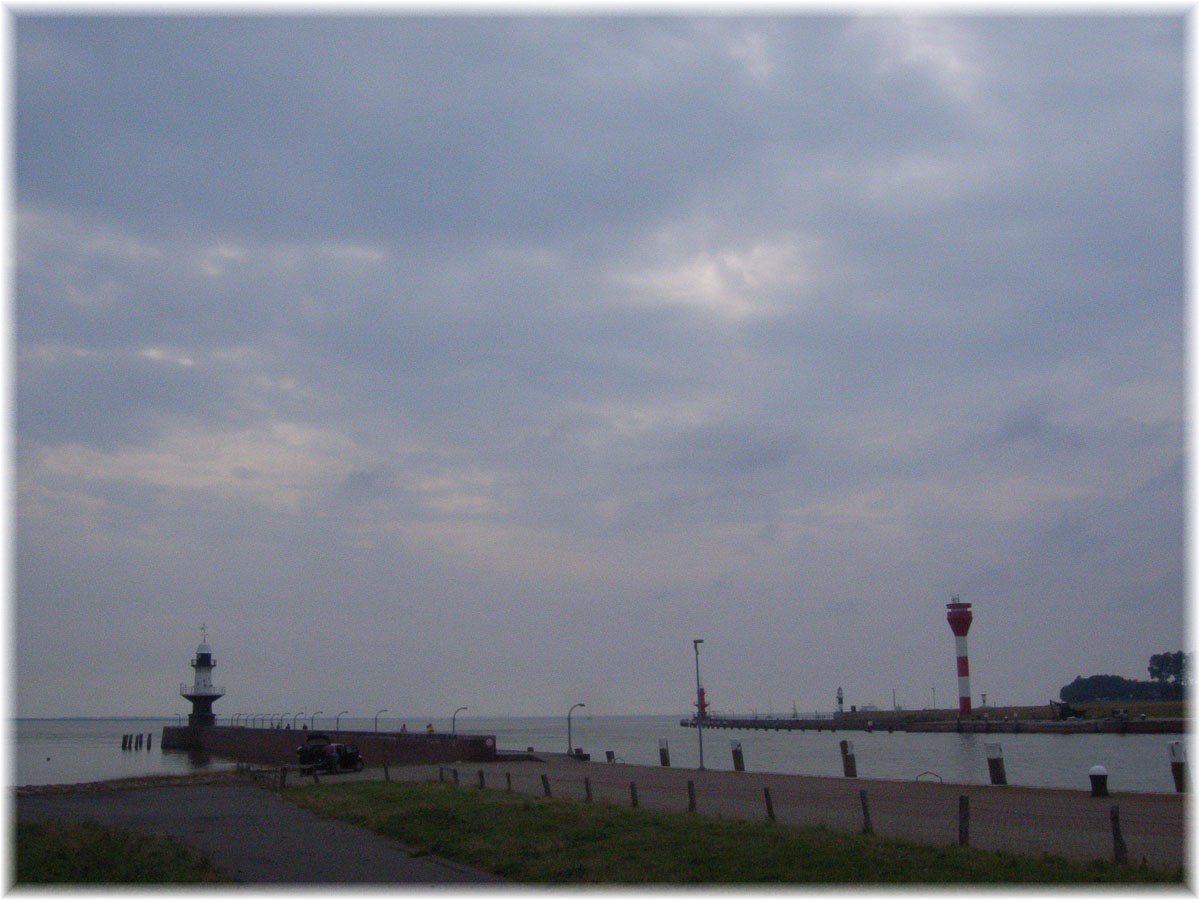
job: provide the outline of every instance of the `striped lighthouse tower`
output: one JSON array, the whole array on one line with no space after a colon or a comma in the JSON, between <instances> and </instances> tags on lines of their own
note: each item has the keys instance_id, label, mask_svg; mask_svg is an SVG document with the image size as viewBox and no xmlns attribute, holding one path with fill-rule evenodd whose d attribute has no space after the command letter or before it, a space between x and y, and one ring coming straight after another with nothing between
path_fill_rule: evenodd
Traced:
<instances>
[{"instance_id":1,"label":"striped lighthouse tower","mask_svg":"<svg viewBox=\"0 0 1200 900\"><path fill-rule=\"evenodd\" d=\"M947 606L947 620L955 637L959 698L959 716L969 716L972 712L967 643L967 634L973 620L970 603L962 603L956 594Z\"/></svg>"}]
</instances>

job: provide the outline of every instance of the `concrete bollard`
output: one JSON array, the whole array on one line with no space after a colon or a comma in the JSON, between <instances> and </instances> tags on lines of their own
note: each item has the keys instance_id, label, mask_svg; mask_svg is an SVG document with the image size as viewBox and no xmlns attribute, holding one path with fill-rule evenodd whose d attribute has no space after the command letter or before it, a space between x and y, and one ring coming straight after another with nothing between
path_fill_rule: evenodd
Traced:
<instances>
[{"instance_id":1,"label":"concrete bollard","mask_svg":"<svg viewBox=\"0 0 1200 900\"><path fill-rule=\"evenodd\" d=\"M985 743L991 785L1007 785L1005 766L1000 743Z\"/></svg>"},{"instance_id":2,"label":"concrete bollard","mask_svg":"<svg viewBox=\"0 0 1200 900\"><path fill-rule=\"evenodd\" d=\"M670 767L669 743L667 739L659 739L659 751L660 765L663 767Z\"/></svg>"},{"instance_id":3,"label":"concrete bollard","mask_svg":"<svg viewBox=\"0 0 1200 900\"><path fill-rule=\"evenodd\" d=\"M731 748L734 767L735 771L741 772L745 771L744 759L741 741L731 741Z\"/></svg>"},{"instance_id":4,"label":"concrete bollard","mask_svg":"<svg viewBox=\"0 0 1200 900\"><path fill-rule=\"evenodd\" d=\"M1089 771L1089 778L1091 782L1091 797L1109 797L1107 785L1108 772L1103 766L1095 765Z\"/></svg>"},{"instance_id":5,"label":"concrete bollard","mask_svg":"<svg viewBox=\"0 0 1200 900\"><path fill-rule=\"evenodd\" d=\"M853 749L853 743L843 739L840 743L840 749L843 763L844 777L853 778L857 777L856 762Z\"/></svg>"},{"instance_id":6,"label":"concrete bollard","mask_svg":"<svg viewBox=\"0 0 1200 900\"><path fill-rule=\"evenodd\" d=\"M1171 769L1176 792L1183 792L1187 791L1186 780L1186 754L1184 745L1182 741L1172 741L1168 745Z\"/></svg>"}]
</instances>

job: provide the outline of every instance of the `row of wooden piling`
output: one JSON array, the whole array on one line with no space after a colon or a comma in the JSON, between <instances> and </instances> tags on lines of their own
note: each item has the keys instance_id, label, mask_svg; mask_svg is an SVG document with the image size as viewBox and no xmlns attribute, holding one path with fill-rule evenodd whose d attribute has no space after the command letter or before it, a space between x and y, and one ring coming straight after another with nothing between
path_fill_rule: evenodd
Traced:
<instances>
[{"instance_id":1,"label":"row of wooden piling","mask_svg":"<svg viewBox=\"0 0 1200 900\"><path fill-rule=\"evenodd\" d=\"M144 746L147 751L151 750L153 735L152 733L140 734L127 734L122 736L121 750L142 750L144 741Z\"/></svg>"},{"instance_id":2,"label":"row of wooden piling","mask_svg":"<svg viewBox=\"0 0 1200 900\"><path fill-rule=\"evenodd\" d=\"M1182 741L1173 741L1168 744L1170 764L1176 792L1184 792L1188 789L1185 748ZM985 743L990 780L993 785L1008 785L1001 744L996 743ZM853 743L843 739L839 745L844 777L857 778L857 769ZM741 741L731 741L731 747L734 770L740 772L746 771ZM1094 769L1091 775L1094 796L1107 796L1107 773L1104 773L1104 783L1098 782ZM660 766L667 767L671 765L668 741L660 738L659 745ZM607 751L608 762L614 762L612 751Z\"/></svg>"}]
</instances>

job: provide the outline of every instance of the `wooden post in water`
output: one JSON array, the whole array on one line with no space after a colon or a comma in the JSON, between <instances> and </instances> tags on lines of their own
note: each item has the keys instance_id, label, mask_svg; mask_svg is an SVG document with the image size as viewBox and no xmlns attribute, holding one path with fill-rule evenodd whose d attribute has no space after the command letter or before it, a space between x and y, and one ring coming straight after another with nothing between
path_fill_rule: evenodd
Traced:
<instances>
[{"instance_id":1,"label":"wooden post in water","mask_svg":"<svg viewBox=\"0 0 1200 900\"><path fill-rule=\"evenodd\" d=\"M670 767L671 763L670 762L669 745L667 739L659 739L659 751L660 765L663 767Z\"/></svg>"},{"instance_id":2,"label":"wooden post in water","mask_svg":"<svg viewBox=\"0 0 1200 900\"><path fill-rule=\"evenodd\" d=\"M1173 741L1168 744L1171 769L1176 792L1186 792L1186 756L1183 741Z\"/></svg>"},{"instance_id":3,"label":"wooden post in water","mask_svg":"<svg viewBox=\"0 0 1200 900\"><path fill-rule=\"evenodd\" d=\"M1000 743L985 743L990 778L992 785L1007 785L1005 766Z\"/></svg>"},{"instance_id":4,"label":"wooden post in water","mask_svg":"<svg viewBox=\"0 0 1200 900\"><path fill-rule=\"evenodd\" d=\"M151 749L153 734L151 733L147 733L146 738L146 748L148 753Z\"/></svg>"},{"instance_id":5,"label":"wooden post in water","mask_svg":"<svg viewBox=\"0 0 1200 900\"><path fill-rule=\"evenodd\" d=\"M735 771L741 772L745 771L743 751L742 746L740 741L731 741L731 748L734 766Z\"/></svg>"},{"instance_id":6,"label":"wooden post in water","mask_svg":"<svg viewBox=\"0 0 1200 900\"><path fill-rule=\"evenodd\" d=\"M849 778L853 778L857 777L856 762L852 742L843 739L840 743L840 750L843 764L844 776Z\"/></svg>"},{"instance_id":7,"label":"wooden post in water","mask_svg":"<svg viewBox=\"0 0 1200 900\"><path fill-rule=\"evenodd\" d=\"M966 795L960 795L959 800L958 835L958 840L959 846L965 847L969 846L969 797Z\"/></svg>"}]
</instances>

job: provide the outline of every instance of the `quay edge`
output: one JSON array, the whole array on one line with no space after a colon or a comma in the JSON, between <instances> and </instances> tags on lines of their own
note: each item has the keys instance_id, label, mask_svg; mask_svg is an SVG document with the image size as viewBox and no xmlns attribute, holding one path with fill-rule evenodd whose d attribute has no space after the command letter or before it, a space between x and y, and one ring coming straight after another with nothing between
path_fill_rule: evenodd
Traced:
<instances>
[{"instance_id":1,"label":"quay edge","mask_svg":"<svg viewBox=\"0 0 1200 900\"><path fill-rule=\"evenodd\" d=\"M847 715L833 718L807 718L707 717L702 724L705 729L773 731L850 731L996 733L1080 734L1102 733L1107 734L1181 734L1185 732L1185 720L1180 718L1047 720L1041 719L953 719L934 721L900 721L885 718L871 719L864 716ZM696 716L679 721L682 727L696 728Z\"/></svg>"},{"instance_id":2,"label":"quay edge","mask_svg":"<svg viewBox=\"0 0 1200 900\"><path fill-rule=\"evenodd\" d=\"M390 732L369 732L340 730L316 731L220 726L166 726L162 731L161 744L162 750L200 750L239 762L261 765L294 765L297 761L296 748L303 744L309 734L326 733L332 741L357 745L366 764L370 766L494 761L497 757L495 736L490 735Z\"/></svg>"}]
</instances>

